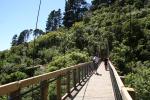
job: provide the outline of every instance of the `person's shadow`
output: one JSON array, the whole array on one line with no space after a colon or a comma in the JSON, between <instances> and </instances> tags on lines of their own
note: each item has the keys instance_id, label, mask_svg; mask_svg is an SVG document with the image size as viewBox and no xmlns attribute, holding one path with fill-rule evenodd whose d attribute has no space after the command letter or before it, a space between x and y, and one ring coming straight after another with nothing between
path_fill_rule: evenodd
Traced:
<instances>
[{"instance_id":1,"label":"person's shadow","mask_svg":"<svg viewBox=\"0 0 150 100\"><path fill-rule=\"evenodd\" d=\"M101 76L102 76L102 74L96 73L96 75Z\"/></svg>"}]
</instances>

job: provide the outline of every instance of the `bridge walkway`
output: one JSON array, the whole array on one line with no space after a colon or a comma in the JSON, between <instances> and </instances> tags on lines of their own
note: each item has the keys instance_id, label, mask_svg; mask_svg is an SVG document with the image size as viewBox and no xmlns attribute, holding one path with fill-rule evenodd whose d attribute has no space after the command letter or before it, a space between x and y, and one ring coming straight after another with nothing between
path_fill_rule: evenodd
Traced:
<instances>
[{"instance_id":1,"label":"bridge walkway","mask_svg":"<svg viewBox=\"0 0 150 100\"><path fill-rule=\"evenodd\" d=\"M91 77L84 86L79 92L74 99L75 100L115 100L115 98L114 94L111 80L110 76L110 72L105 70L104 63L103 61L99 66L97 72L99 73L97 74L93 74Z\"/></svg>"}]
</instances>

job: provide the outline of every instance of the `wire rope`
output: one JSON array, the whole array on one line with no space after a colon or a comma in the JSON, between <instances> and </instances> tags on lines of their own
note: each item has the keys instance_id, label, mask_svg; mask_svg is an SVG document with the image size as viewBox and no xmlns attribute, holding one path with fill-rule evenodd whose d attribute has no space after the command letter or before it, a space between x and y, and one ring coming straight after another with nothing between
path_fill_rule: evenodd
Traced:
<instances>
[{"instance_id":1,"label":"wire rope","mask_svg":"<svg viewBox=\"0 0 150 100\"><path fill-rule=\"evenodd\" d=\"M32 57L33 61L33 68L35 64L35 44L36 40L35 42L36 37L35 33L34 33L37 29L39 18L41 6L41 2L42 4L41 0L40 1L38 7L38 11L36 19L35 29L33 33L34 37L33 51L33 59ZM32 100L34 100L33 95L34 95L33 92L33 84L32 87ZM33 76L34 74L34 70L32 74ZM32 70L33 70L33 69L32 68Z\"/></svg>"}]
</instances>

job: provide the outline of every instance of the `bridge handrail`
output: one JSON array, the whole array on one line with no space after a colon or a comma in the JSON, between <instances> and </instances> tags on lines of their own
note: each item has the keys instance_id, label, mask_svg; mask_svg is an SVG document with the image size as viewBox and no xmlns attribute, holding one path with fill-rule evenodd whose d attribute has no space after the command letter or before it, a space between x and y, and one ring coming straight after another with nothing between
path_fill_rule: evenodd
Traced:
<instances>
[{"instance_id":1,"label":"bridge handrail","mask_svg":"<svg viewBox=\"0 0 150 100\"><path fill-rule=\"evenodd\" d=\"M115 68L111 62L110 60L109 63L110 67L112 70L117 83L119 90L121 94L121 96L123 100L133 100L129 93L128 92L121 79Z\"/></svg>"},{"instance_id":2,"label":"bridge handrail","mask_svg":"<svg viewBox=\"0 0 150 100\"><path fill-rule=\"evenodd\" d=\"M91 70L87 68L89 64L90 65L93 63L91 62L87 62L85 63L80 63L80 64L65 68L55 71L51 72L36 76L25 79L18 81L10 83L4 85L0 85L0 96L7 95L5 94L10 94L21 89L22 88L33 85L33 84L37 84L46 80L47 80L58 77L71 71L72 70L78 69L81 68L85 68L86 66L85 73L85 78L87 74L88 75L90 71L88 70Z\"/></svg>"}]
</instances>

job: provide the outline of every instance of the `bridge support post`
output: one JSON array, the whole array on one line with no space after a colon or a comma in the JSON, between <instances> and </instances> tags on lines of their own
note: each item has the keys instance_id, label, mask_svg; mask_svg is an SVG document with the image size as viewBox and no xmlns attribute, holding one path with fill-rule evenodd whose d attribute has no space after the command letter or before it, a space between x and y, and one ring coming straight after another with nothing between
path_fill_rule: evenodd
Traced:
<instances>
[{"instance_id":1,"label":"bridge support post","mask_svg":"<svg viewBox=\"0 0 150 100\"><path fill-rule=\"evenodd\" d=\"M76 69L74 69L73 72L73 84L75 90L76 88Z\"/></svg>"},{"instance_id":2,"label":"bridge support post","mask_svg":"<svg viewBox=\"0 0 150 100\"><path fill-rule=\"evenodd\" d=\"M11 93L10 94L8 98L8 100L21 100L20 91L20 89Z\"/></svg>"},{"instance_id":3,"label":"bridge support post","mask_svg":"<svg viewBox=\"0 0 150 100\"><path fill-rule=\"evenodd\" d=\"M41 100L48 100L48 84L47 80L45 80L40 83L41 87L41 91L40 89L41 95Z\"/></svg>"},{"instance_id":4,"label":"bridge support post","mask_svg":"<svg viewBox=\"0 0 150 100\"><path fill-rule=\"evenodd\" d=\"M60 77L57 77L56 86L57 90L56 88L57 93L56 91L57 95L57 100L61 100L61 76L59 76Z\"/></svg>"},{"instance_id":5,"label":"bridge support post","mask_svg":"<svg viewBox=\"0 0 150 100\"><path fill-rule=\"evenodd\" d=\"M67 74L67 95L70 96L71 95L70 92L70 71L68 71Z\"/></svg>"}]
</instances>

